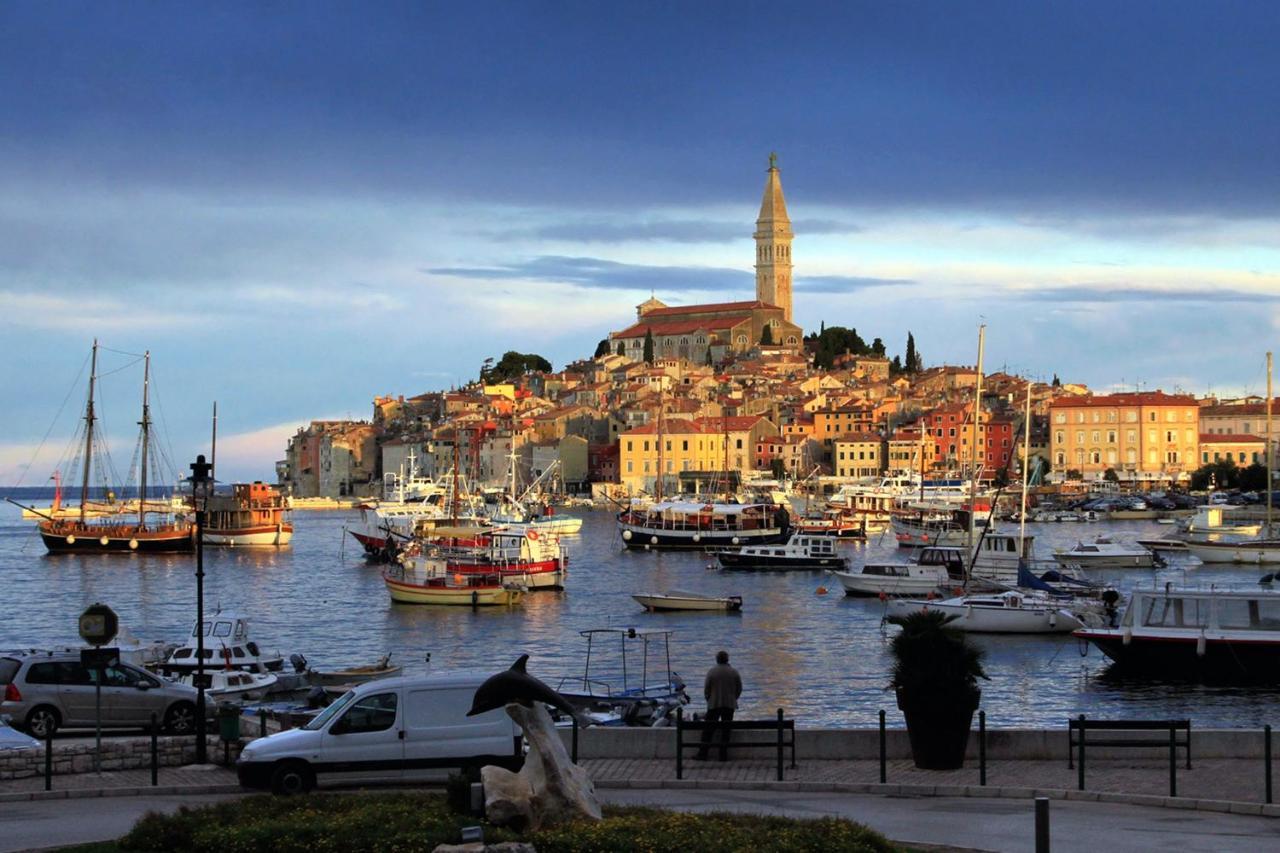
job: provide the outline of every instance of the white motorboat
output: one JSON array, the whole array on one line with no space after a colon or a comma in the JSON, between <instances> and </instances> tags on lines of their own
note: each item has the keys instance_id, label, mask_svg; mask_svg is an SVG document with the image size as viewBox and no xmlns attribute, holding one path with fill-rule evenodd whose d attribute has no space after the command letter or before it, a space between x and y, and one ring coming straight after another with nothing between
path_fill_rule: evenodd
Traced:
<instances>
[{"instance_id":1,"label":"white motorboat","mask_svg":"<svg viewBox=\"0 0 1280 853\"><path fill-rule=\"evenodd\" d=\"M1165 587L1153 590L1135 590L1117 628L1083 628L1074 635L1093 643L1123 671L1143 675L1212 682L1280 683L1280 592L1258 590L1202 589Z\"/></svg>"},{"instance_id":2,"label":"white motorboat","mask_svg":"<svg viewBox=\"0 0 1280 853\"><path fill-rule=\"evenodd\" d=\"M210 686L205 694L215 701L234 701L238 702L258 700L266 696L278 682L278 677L272 673L261 673L247 672L231 669L209 670L206 674L209 679ZM176 679L182 683L191 685L195 677L191 674Z\"/></svg>"},{"instance_id":3,"label":"white motorboat","mask_svg":"<svg viewBox=\"0 0 1280 853\"><path fill-rule=\"evenodd\" d=\"M1131 545L1117 542L1106 536L1100 536L1091 542L1079 542L1068 550L1055 550L1054 558L1060 565L1077 565L1098 568L1151 568L1164 563L1152 551L1139 545Z\"/></svg>"},{"instance_id":4,"label":"white motorboat","mask_svg":"<svg viewBox=\"0 0 1280 853\"><path fill-rule=\"evenodd\" d=\"M819 569L836 570L848 568L848 559L838 554L836 550L836 540L832 537L821 535L797 535L792 536L785 544L759 545L748 545L736 550L718 551L716 555L722 568L756 570L815 570Z\"/></svg>"},{"instance_id":5,"label":"white motorboat","mask_svg":"<svg viewBox=\"0 0 1280 853\"><path fill-rule=\"evenodd\" d=\"M928 547L921 550L913 562L868 563L848 571L831 571L849 596L922 596L951 585L964 583L966 567L961 549L949 547Z\"/></svg>"},{"instance_id":6,"label":"white motorboat","mask_svg":"<svg viewBox=\"0 0 1280 853\"><path fill-rule=\"evenodd\" d=\"M1187 541L1187 551L1205 563L1234 563L1265 564L1280 563L1280 539L1256 537L1233 540L1224 538L1216 541Z\"/></svg>"},{"instance_id":7,"label":"white motorboat","mask_svg":"<svg viewBox=\"0 0 1280 853\"><path fill-rule=\"evenodd\" d=\"M735 595L718 597L679 591L672 591L665 593L639 593L631 595L634 600L650 611L741 611L743 601L741 596Z\"/></svg>"},{"instance_id":8,"label":"white motorboat","mask_svg":"<svg viewBox=\"0 0 1280 853\"><path fill-rule=\"evenodd\" d=\"M203 667L206 673L226 669L258 673L277 672L283 669L283 658L278 654L267 656L250 637L247 618L231 612L219 612L205 618L203 625ZM159 666L162 675L176 677L196 672L198 659L195 638L200 635L201 625L195 625L188 641L175 649Z\"/></svg>"},{"instance_id":9,"label":"white motorboat","mask_svg":"<svg viewBox=\"0 0 1280 853\"><path fill-rule=\"evenodd\" d=\"M902 616L921 610L936 611L958 617L948 625L962 631L977 633L1027 634L1036 633L1069 633L1085 626L1083 621L1057 600L1046 596L1028 594L1018 591L1009 591L998 594L984 595L967 595L938 601L892 600L887 603L887 615Z\"/></svg>"}]
</instances>

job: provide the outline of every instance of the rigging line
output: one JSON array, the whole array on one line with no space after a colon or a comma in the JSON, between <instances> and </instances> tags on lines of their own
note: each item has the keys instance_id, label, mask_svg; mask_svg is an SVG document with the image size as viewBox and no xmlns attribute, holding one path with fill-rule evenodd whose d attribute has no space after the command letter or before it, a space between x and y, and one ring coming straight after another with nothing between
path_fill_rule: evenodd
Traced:
<instances>
[{"instance_id":1,"label":"rigging line","mask_svg":"<svg viewBox=\"0 0 1280 853\"><path fill-rule=\"evenodd\" d=\"M171 433L168 427L162 400L157 381L156 373L154 369L150 379L153 404L158 411L160 419L159 441L155 442L160 456L163 456L164 463L169 469L166 473L166 479L178 479L180 475L176 464L170 437Z\"/></svg>"},{"instance_id":2,"label":"rigging line","mask_svg":"<svg viewBox=\"0 0 1280 853\"><path fill-rule=\"evenodd\" d=\"M83 375L90 357L85 355L79 371L68 390L52 422L33 453L30 462L22 468L22 472L15 486L21 486L26 476L35 462L58 422L69 400L80 384L80 380ZM62 455L65 456L65 448Z\"/></svg>"},{"instance_id":3,"label":"rigging line","mask_svg":"<svg viewBox=\"0 0 1280 853\"><path fill-rule=\"evenodd\" d=\"M134 360L115 369L102 373L98 374L98 380L102 379L129 369L133 367L143 360L143 357L139 357Z\"/></svg>"},{"instance_id":4,"label":"rigging line","mask_svg":"<svg viewBox=\"0 0 1280 853\"><path fill-rule=\"evenodd\" d=\"M134 357L140 361L145 356L142 354L115 349L99 344L99 350L110 352L126 356Z\"/></svg>"}]
</instances>

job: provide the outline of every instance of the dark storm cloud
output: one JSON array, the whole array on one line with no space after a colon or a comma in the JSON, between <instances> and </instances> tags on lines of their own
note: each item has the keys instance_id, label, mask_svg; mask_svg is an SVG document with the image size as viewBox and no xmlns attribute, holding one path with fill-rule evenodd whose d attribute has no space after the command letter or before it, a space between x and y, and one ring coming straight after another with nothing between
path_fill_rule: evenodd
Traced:
<instances>
[{"instance_id":1,"label":"dark storm cloud","mask_svg":"<svg viewBox=\"0 0 1280 853\"><path fill-rule=\"evenodd\" d=\"M1047 4L996 0L967 6L936 2L805 4L776 15L731 4L316 3L312 4L4 4L0 39L0 178L288 189L300 193L432 194L444 198L613 209L754 202L770 149L779 150L788 194L811 203L884 207L955 206L1013 210L1197 211L1218 214L1267 214L1280 210L1280 116L1271 94L1280 89L1280 19L1273 2L1082 2Z\"/></svg>"},{"instance_id":2,"label":"dark storm cloud","mask_svg":"<svg viewBox=\"0 0 1280 853\"><path fill-rule=\"evenodd\" d=\"M751 272L726 268L686 266L658 266L631 264L589 257L541 256L514 264L485 267L446 267L423 270L431 275L483 280L521 280L568 284L583 288L612 290L723 291L751 292L755 278ZM907 280L870 278L847 276L796 277L796 288L800 291L829 293L848 292L871 287L913 284Z\"/></svg>"}]
</instances>

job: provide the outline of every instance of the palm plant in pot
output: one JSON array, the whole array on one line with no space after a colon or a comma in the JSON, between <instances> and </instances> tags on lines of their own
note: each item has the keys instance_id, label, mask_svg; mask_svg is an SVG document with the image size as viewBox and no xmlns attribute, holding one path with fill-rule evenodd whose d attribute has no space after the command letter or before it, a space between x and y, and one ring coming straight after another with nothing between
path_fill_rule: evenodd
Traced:
<instances>
[{"instance_id":1,"label":"palm plant in pot","mask_svg":"<svg viewBox=\"0 0 1280 853\"><path fill-rule=\"evenodd\" d=\"M937 611L921 610L902 616L889 617L889 621L903 629L891 642L890 651L894 662L891 686L895 691L898 706L904 713L915 766L924 769L954 769L962 767L973 716L981 696L977 679L987 677L982 665L984 651L969 640L965 634L947 625L956 618Z\"/></svg>"}]
</instances>

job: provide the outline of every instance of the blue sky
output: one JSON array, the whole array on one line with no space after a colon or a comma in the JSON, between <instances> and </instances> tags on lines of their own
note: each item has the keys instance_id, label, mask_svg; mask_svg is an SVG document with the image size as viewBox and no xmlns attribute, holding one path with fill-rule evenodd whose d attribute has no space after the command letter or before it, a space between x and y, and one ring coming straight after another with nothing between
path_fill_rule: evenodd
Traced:
<instances>
[{"instance_id":1,"label":"blue sky","mask_svg":"<svg viewBox=\"0 0 1280 853\"><path fill-rule=\"evenodd\" d=\"M777 150L796 234L797 321L849 325L900 352L910 329L927 361L972 362L978 322L988 322L987 364L1107 387L1259 391L1280 315L1280 12L1273 3L1058 3L524 3L0 3L0 301L0 329L7 356L0 371L0 482L43 483L74 426L73 404L50 429L95 336L118 351L152 350L173 455L183 464L206 446L209 405L218 400L224 478L265 477L292 429L314 417L367 416L373 394L429 391L473 376L483 358L511 349L544 353L559 367L626 322L651 289L669 304L751 297L752 232L769 151ZM127 464L134 377L117 374L107 415Z\"/></svg>"}]
</instances>

